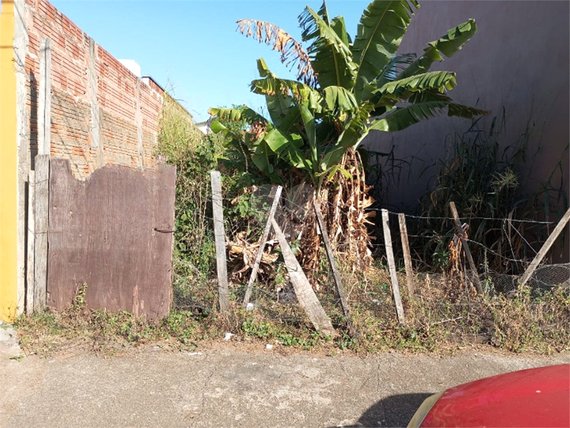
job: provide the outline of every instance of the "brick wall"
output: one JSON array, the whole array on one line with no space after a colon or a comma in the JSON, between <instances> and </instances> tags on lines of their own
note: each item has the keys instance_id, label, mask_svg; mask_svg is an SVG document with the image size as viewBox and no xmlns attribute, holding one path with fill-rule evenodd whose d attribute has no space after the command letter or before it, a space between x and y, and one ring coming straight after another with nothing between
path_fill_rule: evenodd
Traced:
<instances>
[{"instance_id":1,"label":"brick wall","mask_svg":"<svg viewBox=\"0 0 570 428\"><path fill-rule=\"evenodd\" d=\"M0 71L9 69L10 75L2 76L0 87L6 95L11 84L16 99L0 98L0 107L8 106L16 126L14 140L0 146L12 149L12 158L4 161L17 169L17 197L11 201L10 213L17 216L17 238L8 252L17 255L17 263L5 257L12 266L17 264L17 290L8 290L12 314L4 317L0 300L0 316L11 320L14 315L42 308L45 303L49 274L48 264L58 262L57 249L73 255L83 252L89 260L100 260L107 268L91 270L88 277L73 263L64 263L60 272L67 279L58 285L72 292L78 281L88 282L92 293L104 292L108 308L138 311L151 317L169 312L169 292L159 299L162 312L152 309L151 297L143 297L130 303L119 299L126 292L131 298L142 291L136 276L124 275L126 266L132 266L139 248L150 248L158 229L171 230L174 219L174 173L172 167L168 178L161 173L167 166L157 164L155 156L161 111L166 93L151 79L136 76L46 0L1 0L0 21L12 24L11 28L3 24L0 39L13 42L12 57L0 56ZM170 290L171 255L172 245L170 235L162 249L163 265L144 263L144 268L137 268L137 275L151 280L158 289ZM61 205L48 185L63 178L60 171L51 176L49 165L64 161L73 177L69 180L69 191L62 196L66 204L75 201L82 206L64 211L48 205L52 199ZM83 218L88 224L97 225L88 241L103 237L103 247L77 247L85 244L88 228L82 223L74 229L70 224ZM124 231L135 230L139 234L121 238L111 245L107 241L106 224ZM77 202L78 190L96 188L100 176L108 178L104 192L87 192L88 200ZM169 193L147 184L147 178L155 176L157 185L172 183ZM159 208L167 212L168 224L160 224L156 213ZM57 234L56 224L70 225L65 236ZM4 280L15 272L0 273L0 299ZM143 207L143 214L134 213L132 206ZM115 278L111 284L102 274ZM113 205L120 214L111 214ZM10 68L1 66L9 60ZM173 197L164 200L165 193ZM113 220L101 222L101 217Z\"/></svg>"},{"instance_id":2,"label":"brick wall","mask_svg":"<svg viewBox=\"0 0 570 428\"><path fill-rule=\"evenodd\" d=\"M26 124L29 137L29 159L33 160L38 151L38 112L40 77L40 43L42 39L50 39L51 70L50 74L51 90L51 105L50 156L70 159L74 176L84 179L97 169L108 164L122 165L137 168L153 168L156 163L154 155L163 95L163 90L151 80L138 78L46 0L25 0L24 19L28 40L25 58L26 88Z\"/></svg>"}]
</instances>

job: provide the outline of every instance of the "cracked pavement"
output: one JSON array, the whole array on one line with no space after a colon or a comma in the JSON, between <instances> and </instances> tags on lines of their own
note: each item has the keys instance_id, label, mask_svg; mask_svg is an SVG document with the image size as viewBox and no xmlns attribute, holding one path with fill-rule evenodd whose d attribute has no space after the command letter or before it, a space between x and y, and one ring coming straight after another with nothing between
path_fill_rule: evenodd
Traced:
<instances>
[{"instance_id":1,"label":"cracked pavement","mask_svg":"<svg viewBox=\"0 0 570 428\"><path fill-rule=\"evenodd\" d=\"M386 353L364 357L341 354L334 356L316 356L306 353L283 355L276 350L241 348L237 344L192 352L166 352L157 347L150 347L124 355L106 358L88 353L66 354L47 359L31 356L12 358L22 354L13 336L0 340L0 427L313 427L362 426L405 426L415 410L428 395L458 384L484 377L525 368L570 362L570 353L547 357L516 355L478 349L465 350L453 356L439 356Z\"/></svg>"}]
</instances>

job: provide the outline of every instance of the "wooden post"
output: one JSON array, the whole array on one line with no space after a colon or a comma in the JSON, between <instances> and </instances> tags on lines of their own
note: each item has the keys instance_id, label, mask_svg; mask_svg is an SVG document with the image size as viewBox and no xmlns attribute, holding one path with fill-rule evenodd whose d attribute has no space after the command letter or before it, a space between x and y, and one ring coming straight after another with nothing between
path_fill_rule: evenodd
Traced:
<instances>
[{"instance_id":1,"label":"wooden post","mask_svg":"<svg viewBox=\"0 0 570 428\"><path fill-rule=\"evenodd\" d=\"M40 72L38 108L38 154L45 155L50 155L51 137L51 42L49 38L44 38L40 40L39 64Z\"/></svg>"},{"instance_id":2,"label":"wooden post","mask_svg":"<svg viewBox=\"0 0 570 428\"><path fill-rule=\"evenodd\" d=\"M46 304L47 282L48 250L49 210L49 189L50 167L50 159L48 154L40 155L35 156L35 183L34 200L35 233L34 260L33 311L45 309Z\"/></svg>"},{"instance_id":3,"label":"wooden post","mask_svg":"<svg viewBox=\"0 0 570 428\"><path fill-rule=\"evenodd\" d=\"M257 274L262 258L264 251L265 245L267 241L271 227L272 218L273 219L277 209L280 199L282 190L282 186L273 186L274 191L275 189L273 202L260 244L256 257L256 258L247 287L244 299L244 306L247 306L252 293L253 283L255 282Z\"/></svg>"},{"instance_id":4,"label":"wooden post","mask_svg":"<svg viewBox=\"0 0 570 428\"><path fill-rule=\"evenodd\" d=\"M469 264L472 271L473 280L477 293L482 294L483 292L476 267L471 254L467 241L464 236L456 207L453 201L451 201L450 206L458 236L461 238L462 244L464 250Z\"/></svg>"},{"instance_id":5,"label":"wooden post","mask_svg":"<svg viewBox=\"0 0 570 428\"><path fill-rule=\"evenodd\" d=\"M519 282L519 286L520 288L524 287L542 260L564 228L570 219L570 207L564 215L557 225L554 230L549 236L541 248L538 253L529 266L523 274Z\"/></svg>"},{"instance_id":6,"label":"wooden post","mask_svg":"<svg viewBox=\"0 0 570 428\"><path fill-rule=\"evenodd\" d=\"M27 222L27 240L26 275L26 287L25 308L25 312L28 316L32 314L34 306L34 295L35 273L34 262L35 240L35 205L35 171L29 171L28 190L28 199Z\"/></svg>"},{"instance_id":7,"label":"wooden post","mask_svg":"<svg viewBox=\"0 0 570 428\"><path fill-rule=\"evenodd\" d=\"M219 303L221 312L227 312L229 309L229 293L227 273L226 254L226 243L223 219L223 208L221 182L221 175L219 171L211 171L212 201L214 224L215 244L218 281Z\"/></svg>"},{"instance_id":8,"label":"wooden post","mask_svg":"<svg viewBox=\"0 0 570 428\"><path fill-rule=\"evenodd\" d=\"M275 220L276 219L272 219L272 225L278 240L289 275L291 282L300 305L305 311L316 330L324 333L325 335L333 337L337 335L328 316L327 316L295 256L292 251L281 229Z\"/></svg>"},{"instance_id":9,"label":"wooden post","mask_svg":"<svg viewBox=\"0 0 570 428\"><path fill-rule=\"evenodd\" d=\"M398 216L401 239L403 251L405 268L406 274L406 281L408 292L410 299L414 299L415 288L414 283L414 276L410 250L405 216L403 213L399 213Z\"/></svg>"},{"instance_id":10,"label":"wooden post","mask_svg":"<svg viewBox=\"0 0 570 428\"><path fill-rule=\"evenodd\" d=\"M347 324L351 335L354 335L355 333L350 316L348 303L340 274L337 268L332 248L320 208L320 204L317 200L313 200L313 207L321 233L327 256L332 272L334 280L340 299L343 312L347 320Z\"/></svg>"},{"instance_id":11,"label":"wooden post","mask_svg":"<svg viewBox=\"0 0 570 428\"><path fill-rule=\"evenodd\" d=\"M38 102L38 154L35 159L35 172L31 176L34 180L34 184L30 186L30 193L33 187L33 199L29 199L28 213L32 213L32 224L28 218L28 235L34 234L32 242L28 242L28 254L26 302L26 313L44 309L46 305L47 285L49 209L49 161L51 145L51 42L49 38L40 39L39 66L40 72Z\"/></svg>"},{"instance_id":12,"label":"wooden post","mask_svg":"<svg viewBox=\"0 0 570 428\"><path fill-rule=\"evenodd\" d=\"M404 312L400 294L394 257L393 253L391 235L389 225L389 214L386 209L382 209L382 220L385 244L388 263L394 297L398 319L401 325L405 322Z\"/></svg>"}]
</instances>

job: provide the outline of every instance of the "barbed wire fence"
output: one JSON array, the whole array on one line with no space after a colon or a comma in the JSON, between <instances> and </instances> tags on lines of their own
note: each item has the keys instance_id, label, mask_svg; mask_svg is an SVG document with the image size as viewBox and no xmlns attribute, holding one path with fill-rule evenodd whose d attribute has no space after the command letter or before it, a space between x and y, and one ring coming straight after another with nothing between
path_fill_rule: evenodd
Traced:
<instances>
[{"instance_id":1,"label":"barbed wire fence","mask_svg":"<svg viewBox=\"0 0 570 428\"><path fill-rule=\"evenodd\" d=\"M536 229L548 226L556 226L555 222L508 218L509 219L481 217L459 217L466 230L464 235L465 241L474 255L477 271L482 278L495 281L496 292L511 291L516 285L516 281L528 268L537 255L544 241L540 239L541 233ZM408 231L409 244L414 257L414 263L420 271L443 272L453 268L454 258L458 258L461 265L467 264L463 253L453 254L457 246L457 232L452 223L453 217L438 217L405 214ZM543 260L532 279L536 283L546 287L568 282L569 275L568 264L553 264L548 260ZM468 232L484 222L487 230L475 230L478 234ZM524 236L516 225L527 225ZM391 218L397 217L400 213L389 211ZM396 241L397 248L401 251L401 246ZM505 284L505 279L509 279L509 285Z\"/></svg>"},{"instance_id":2,"label":"barbed wire fence","mask_svg":"<svg viewBox=\"0 0 570 428\"><path fill-rule=\"evenodd\" d=\"M412 267L417 289L426 275L439 275L449 279L459 278L459 282L467 280L469 266L459 237L472 252L477 277L482 281L485 293L506 293L516 290L521 277L537 258L544 243L551 235L558 222L511 218L465 217L459 216L464 232L463 237L454 225L454 218L417 215L388 211L395 265L399 273L405 271L404 246L398 225L398 217L405 217ZM266 243L260 242L268 223L270 210L273 200L272 185L247 188L237 197L221 197L223 211L232 213L223 217L226 228L226 253L232 298L240 302L247 290L247 283L255 263L260 245L265 247L260 263L258 280L252 286L253 302L262 299L286 304L297 301L294 292L290 286L287 272L282 263L278 243L272 231ZM311 197L313 192L311 186L301 186L288 190L284 190L274 218L284 231L291 248L296 251L301 237L296 226L303 223L312 213ZM570 263L554 264L546 257L540 260L528 281L529 287L547 290L558 285L570 286ZM387 265L386 246L381 228L370 229L375 238L372 250L375 259L382 265ZM311 277L317 282L331 282L333 278L331 266L323 262L320 273L311 272ZM200 196L211 204L211 194ZM206 218L213 223L214 219L206 213ZM332 303L339 304L338 295ZM336 248L342 255L343 248ZM457 281L450 283L460 286Z\"/></svg>"}]
</instances>

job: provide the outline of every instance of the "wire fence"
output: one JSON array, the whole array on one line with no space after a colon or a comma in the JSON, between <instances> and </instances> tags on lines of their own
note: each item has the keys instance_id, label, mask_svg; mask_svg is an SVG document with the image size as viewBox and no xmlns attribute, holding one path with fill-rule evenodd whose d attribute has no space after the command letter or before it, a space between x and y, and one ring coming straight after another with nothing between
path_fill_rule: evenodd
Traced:
<instances>
[{"instance_id":1,"label":"wire fence","mask_svg":"<svg viewBox=\"0 0 570 428\"><path fill-rule=\"evenodd\" d=\"M339 335L335 342L343 347L376 350L384 346L391 348L435 349L442 340L457 343L488 343L505 349L520 350L527 346L543 346L533 336L548 337L550 349L567 349L568 298L570 289L570 264L554 264L560 250L567 244L568 234L561 235L533 273L526 287L519 287L520 276L530 269L558 224L559 216L526 218L467 215L458 204L459 227L453 215L430 215L384 211L378 206L356 206L361 200L331 196L319 198L328 233L336 245L333 259L337 264L349 311L345 311L334 270L325 254L324 235L310 236L319 247L316 263L307 267L304 243L307 233L303 226L315 222L314 191L310 186L284 187L274 219L286 237L278 236L272 230L266 243L261 243L273 203L272 186L252 186L236 189L236 179L222 182L221 208L225 233L223 249L215 245L213 200L209 184L204 180L194 187L178 186L175 234L174 301L176 309L205 319L204 328L212 321L222 321L225 331L238 332L246 337L276 338L276 343L311 343L323 330L315 325L295 287L293 270L284 257L283 249L288 246L302 265L298 267L308 278L318 305ZM370 237L369 253L370 268L361 268L349 245L340 238L351 235L348 226L357 211L371 222L364 229ZM227 263L229 289L222 294L216 275L219 253ZM409 288L405 252L409 246L413 287ZM261 246L263 251L256 280L250 285L250 280ZM229 298L229 311L224 311L220 299L225 293ZM408 238L403 240L399 225L403 217ZM480 283L481 292L473 295L475 277ZM400 305L396 300L395 284L400 284ZM338 222L328 222L335 212L343 218ZM385 243L384 230L390 230L390 246ZM394 254L392 267L388 255L390 247ZM467 247L474 262L467 261Z\"/></svg>"},{"instance_id":2,"label":"wire fence","mask_svg":"<svg viewBox=\"0 0 570 428\"><path fill-rule=\"evenodd\" d=\"M465 216L458 217L465 229L464 241L472 253L478 276L488 292L508 292L516 289L518 280L527 269L557 222L543 220ZM271 186L255 186L244 190L242 194L233 198L223 197L222 202L225 214L226 234L230 278L240 294L251 272L267 221L273 197ZM453 217L427 216L404 213L408 234L408 245L410 249L414 274L418 278L425 274L434 274L449 278L455 276L465 279L468 268L464 248L457 247L458 236ZM275 218L286 233L291 247L296 250L301 239L302 225L313 216L311 200L314 190L309 186L299 186L284 192ZM279 263L279 247L274 237L270 235L261 264L259 281L254 291L277 300L294 300L291 288L287 286L287 273ZM529 283L531 287L547 289L560 284L570 285L570 264L553 264L547 257L532 276ZM376 263L386 265L386 246L379 220L368 227L372 240L371 250ZM388 211L394 252L397 268L403 272L404 268L403 245L398 226L398 212ZM326 263L322 263L320 272L309 272L317 287L319 283L331 282L331 272ZM342 254L346 254L346 248L338 247L337 251L343 264ZM567 237L562 236L557 240L563 243L553 251L559 251ZM202 195L203 199L212 204L211 195ZM331 234L343 234L343 230L334 230ZM209 221L213 220L208 212L204 215ZM259 286L264 281L272 285Z\"/></svg>"}]
</instances>

